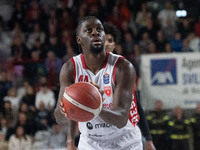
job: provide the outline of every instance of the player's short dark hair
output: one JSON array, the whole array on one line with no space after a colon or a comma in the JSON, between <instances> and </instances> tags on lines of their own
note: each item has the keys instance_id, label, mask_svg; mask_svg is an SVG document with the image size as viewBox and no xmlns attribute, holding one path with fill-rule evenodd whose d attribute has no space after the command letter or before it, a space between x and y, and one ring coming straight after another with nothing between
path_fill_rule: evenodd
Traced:
<instances>
[{"instance_id":1,"label":"player's short dark hair","mask_svg":"<svg viewBox=\"0 0 200 150\"><path fill-rule=\"evenodd\" d=\"M76 29L76 37L78 34L79 30L82 23L90 19L99 19L94 16L87 16L85 17L79 21L77 26Z\"/></svg>"},{"instance_id":2,"label":"player's short dark hair","mask_svg":"<svg viewBox=\"0 0 200 150\"><path fill-rule=\"evenodd\" d=\"M78 36L80 28L80 27L82 24L84 22L90 19L99 19L94 16L87 16L85 17L78 22L76 29L76 36ZM78 45L79 52L83 52L82 51L81 45L78 44Z\"/></svg>"},{"instance_id":3,"label":"player's short dark hair","mask_svg":"<svg viewBox=\"0 0 200 150\"><path fill-rule=\"evenodd\" d=\"M117 27L111 24L105 22L103 25L104 26L104 30L106 34L110 34L114 37L114 41L117 43L120 43L121 38L121 34Z\"/></svg>"}]
</instances>

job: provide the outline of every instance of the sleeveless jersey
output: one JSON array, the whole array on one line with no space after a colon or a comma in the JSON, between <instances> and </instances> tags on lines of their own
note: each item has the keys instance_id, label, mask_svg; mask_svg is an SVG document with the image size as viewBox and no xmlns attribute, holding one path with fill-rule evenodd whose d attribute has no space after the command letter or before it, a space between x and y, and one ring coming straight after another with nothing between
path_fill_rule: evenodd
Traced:
<instances>
[{"instance_id":1,"label":"sleeveless jersey","mask_svg":"<svg viewBox=\"0 0 200 150\"><path fill-rule=\"evenodd\" d=\"M71 59L73 63L74 67L74 79L75 83L78 82L88 82L92 81L92 82L97 84L104 93L103 98L105 98L103 105L104 108L111 109L113 104L113 96L115 88L115 73L116 65L119 60L122 56L107 52L106 53L106 60L103 67L97 74L93 74L88 68L87 70L86 64L84 58L84 54L80 54L76 56ZM130 130L134 130L134 128L133 124L138 123L136 122L140 119L134 116L138 116L136 103L134 102L133 101L131 107L133 111L129 115L129 120L131 115L132 116L132 120L127 122L126 126L120 129L115 126L111 125L110 125L98 116L87 122L79 122L79 129L82 135L88 136L95 139L108 138L108 139L119 136L125 133L130 132ZM134 95L133 98L134 100Z\"/></svg>"}]
</instances>

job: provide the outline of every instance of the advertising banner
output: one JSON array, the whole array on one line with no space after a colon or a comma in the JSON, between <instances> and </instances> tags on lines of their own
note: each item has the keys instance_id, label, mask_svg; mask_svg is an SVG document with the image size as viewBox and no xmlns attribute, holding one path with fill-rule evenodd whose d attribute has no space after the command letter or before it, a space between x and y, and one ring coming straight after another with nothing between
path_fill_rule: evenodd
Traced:
<instances>
[{"instance_id":1,"label":"advertising banner","mask_svg":"<svg viewBox=\"0 0 200 150\"><path fill-rule=\"evenodd\" d=\"M195 108L196 103L200 102L200 53L173 53L169 54L161 54L141 55L141 64L140 68L141 72L140 85L141 95L141 99L144 109L149 110L153 109L155 100L159 100L163 101L164 107L166 109L172 109L178 105L186 109Z\"/></svg>"}]
</instances>

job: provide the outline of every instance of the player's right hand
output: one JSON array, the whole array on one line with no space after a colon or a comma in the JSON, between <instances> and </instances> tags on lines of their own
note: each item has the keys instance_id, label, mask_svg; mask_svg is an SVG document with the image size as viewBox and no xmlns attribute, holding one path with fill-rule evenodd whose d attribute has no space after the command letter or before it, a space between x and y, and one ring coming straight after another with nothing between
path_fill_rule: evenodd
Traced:
<instances>
[{"instance_id":1,"label":"player's right hand","mask_svg":"<svg viewBox=\"0 0 200 150\"><path fill-rule=\"evenodd\" d=\"M60 109L61 114L62 114L68 119L70 118L68 117L64 107L63 108L63 104L61 100L60 103L60 107L59 105Z\"/></svg>"}]
</instances>

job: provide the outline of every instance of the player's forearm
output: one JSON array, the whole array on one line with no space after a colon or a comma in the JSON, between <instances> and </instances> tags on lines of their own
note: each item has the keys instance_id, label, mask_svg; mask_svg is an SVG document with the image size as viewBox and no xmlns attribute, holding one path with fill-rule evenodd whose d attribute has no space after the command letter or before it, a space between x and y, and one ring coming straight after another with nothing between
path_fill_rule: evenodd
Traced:
<instances>
[{"instance_id":1,"label":"player's forearm","mask_svg":"<svg viewBox=\"0 0 200 150\"><path fill-rule=\"evenodd\" d=\"M109 109L103 108L100 114L99 115L104 121L110 125L113 125L117 127L117 128L121 128L125 126L127 124L128 118L128 114L127 116L126 112L118 111L115 110L115 111Z\"/></svg>"},{"instance_id":2,"label":"player's forearm","mask_svg":"<svg viewBox=\"0 0 200 150\"><path fill-rule=\"evenodd\" d=\"M77 122L76 122L72 120L68 120L67 125L67 143L71 143L74 144L75 136L76 134Z\"/></svg>"}]
</instances>

